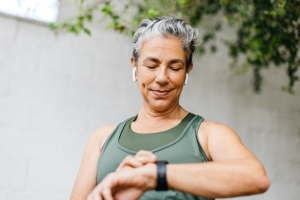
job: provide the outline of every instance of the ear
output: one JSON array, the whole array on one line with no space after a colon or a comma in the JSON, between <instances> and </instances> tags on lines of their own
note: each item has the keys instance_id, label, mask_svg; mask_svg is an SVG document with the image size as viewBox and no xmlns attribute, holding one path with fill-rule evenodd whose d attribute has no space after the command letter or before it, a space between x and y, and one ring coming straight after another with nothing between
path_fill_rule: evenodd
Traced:
<instances>
[{"instance_id":1,"label":"ear","mask_svg":"<svg viewBox=\"0 0 300 200\"><path fill-rule=\"evenodd\" d=\"M190 72L193 68L193 64L192 62L189 66L188 71L187 69L187 73L191 73Z\"/></svg>"},{"instance_id":2,"label":"ear","mask_svg":"<svg viewBox=\"0 0 300 200\"><path fill-rule=\"evenodd\" d=\"M131 56L130 60L132 67L132 68L136 67L136 64L133 56Z\"/></svg>"},{"instance_id":3,"label":"ear","mask_svg":"<svg viewBox=\"0 0 300 200\"><path fill-rule=\"evenodd\" d=\"M130 60L132 67L132 78L134 82L137 81L136 74L136 70L137 70L135 61L134 57L131 57Z\"/></svg>"}]
</instances>

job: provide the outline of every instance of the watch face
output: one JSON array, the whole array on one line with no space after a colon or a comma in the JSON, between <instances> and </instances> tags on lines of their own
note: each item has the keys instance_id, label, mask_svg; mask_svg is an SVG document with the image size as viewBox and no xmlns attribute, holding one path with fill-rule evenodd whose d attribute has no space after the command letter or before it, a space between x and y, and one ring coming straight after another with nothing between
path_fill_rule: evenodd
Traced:
<instances>
[{"instance_id":1,"label":"watch face","mask_svg":"<svg viewBox=\"0 0 300 200\"><path fill-rule=\"evenodd\" d=\"M16 16L22 18L40 21L48 23L51 22L55 22L57 19L59 8L59 0L0 0L0 12L3 13Z\"/></svg>"}]
</instances>

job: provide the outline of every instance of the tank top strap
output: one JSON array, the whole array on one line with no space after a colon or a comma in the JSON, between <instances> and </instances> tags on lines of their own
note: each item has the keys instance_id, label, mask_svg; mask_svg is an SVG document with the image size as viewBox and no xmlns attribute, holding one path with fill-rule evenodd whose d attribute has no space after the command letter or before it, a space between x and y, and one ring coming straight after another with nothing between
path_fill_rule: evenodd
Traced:
<instances>
[{"instance_id":1,"label":"tank top strap","mask_svg":"<svg viewBox=\"0 0 300 200\"><path fill-rule=\"evenodd\" d=\"M198 130L201 123L204 120L203 117L199 116L200 115L195 115L186 126L184 130L183 130L181 134L177 139L170 143L158 148L153 150L153 152L156 152L173 145L176 143L180 142L184 137L192 137L198 140Z\"/></svg>"},{"instance_id":2,"label":"tank top strap","mask_svg":"<svg viewBox=\"0 0 300 200\"><path fill-rule=\"evenodd\" d=\"M133 116L118 124L112 132L108 137L102 147L102 154L107 148L107 146L109 143L118 141L118 139L126 123L131 120L131 121L136 117L134 116Z\"/></svg>"},{"instance_id":3,"label":"tank top strap","mask_svg":"<svg viewBox=\"0 0 300 200\"><path fill-rule=\"evenodd\" d=\"M199 128L201 124L204 120L204 118L202 116L196 115L196 118L193 124L191 124L190 129L191 129L190 134L194 133L195 135L194 134L195 138L196 143L197 142L199 149L199 150L202 155L202 156L207 163L209 160L200 143L200 141L198 133Z\"/></svg>"},{"instance_id":4,"label":"tank top strap","mask_svg":"<svg viewBox=\"0 0 300 200\"><path fill-rule=\"evenodd\" d=\"M153 150L153 151L158 157L158 159L167 160L171 163L186 163L205 162L209 161L200 143L198 136L198 131L200 126L204 119L200 115L195 115L194 117L188 124L180 136L175 140L173 142Z\"/></svg>"}]
</instances>

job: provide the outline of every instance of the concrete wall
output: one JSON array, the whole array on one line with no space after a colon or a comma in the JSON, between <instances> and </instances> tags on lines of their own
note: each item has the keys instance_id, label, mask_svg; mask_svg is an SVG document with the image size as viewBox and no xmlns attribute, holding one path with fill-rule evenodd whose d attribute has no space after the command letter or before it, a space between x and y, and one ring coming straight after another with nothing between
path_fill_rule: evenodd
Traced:
<instances>
[{"instance_id":1,"label":"concrete wall","mask_svg":"<svg viewBox=\"0 0 300 200\"><path fill-rule=\"evenodd\" d=\"M104 25L99 23L92 27L92 37L82 35L77 37L70 34L62 34L57 37L45 26L0 16L0 200L37 199L61 200L68 199L77 173L84 148L89 137L96 128L106 124L115 124L137 113L141 104L141 98L135 83L131 81L131 69L129 58L131 53L130 40L105 29ZM186 109L209 120L218 121L232 127L240 136L245 144L263 163L271 180L271 188L264 194L251 197L237 198L261 200L297 199L300 195L300 83L296 84L297 95L290 95L280 91L280 86L286 83L285 73L283 69L272 69L263 73L272 73L265 80L262 95L253 94L250 84L251 72L238 77L229 71L227 65L229 61L224 46L219 45L219 50L215 55L196 56L194 69L190 75L189 82L183 92L181 102ZM72 11L69 4L63 4L61 10L61 18L71 15Z\"/></svg>"}]
</instances>

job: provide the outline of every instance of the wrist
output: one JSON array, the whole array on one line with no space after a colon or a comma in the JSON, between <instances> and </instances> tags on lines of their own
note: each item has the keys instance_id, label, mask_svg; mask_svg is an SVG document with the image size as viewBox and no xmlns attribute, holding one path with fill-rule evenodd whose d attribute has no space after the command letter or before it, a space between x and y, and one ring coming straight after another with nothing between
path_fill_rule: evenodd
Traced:
<instances>
[{"instance_id":1,"label":"wrist","mask_svg":"<svg viewBox=\"0 0 300 200\"><path fill-rule=\"evenodd\" d=\"M149 163L141 167L141 171L144 181L145 190L154 190L156 188L157 174L157 168L155 163Z\"/></svg>"},{"instance_id":2,"label":"wrist","mask_svg":"<svg viewBox=\"0 0 300 200\"><path fill-rule=\"evenodd\" d=\"M167 175L166 168L166 164L167 166L168 162L164 160L161 160L156 162L157 170L157 182L156 180L157 184L155 190L158 191L164 191L168 190Z\"/></svg>"}]
</instances>

